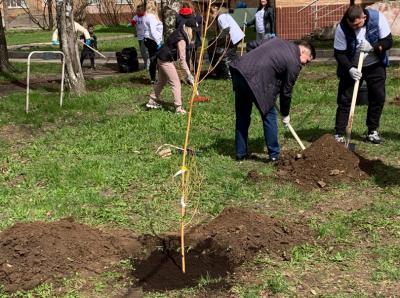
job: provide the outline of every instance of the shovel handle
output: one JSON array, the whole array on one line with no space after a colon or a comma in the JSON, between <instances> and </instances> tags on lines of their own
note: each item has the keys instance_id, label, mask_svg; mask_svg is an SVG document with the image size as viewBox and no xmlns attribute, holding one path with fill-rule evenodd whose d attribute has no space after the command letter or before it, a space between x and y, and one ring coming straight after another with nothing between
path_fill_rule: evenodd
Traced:
<instances>
[{"instance_id":1,"label":"shovel handle","mask_svg":"<svg viewBox=\"0 0 400 298\"><path fill-rule=\"evenodd\" d=\"M302 150L305 150L306 149L304 145L293 128L289 122L287 125L287 126L289 129L291 133L300 146Z\"/></svg>"},{"instance_id":2,"label":"shovel handle","mask_svg":"<svg viewBox=\"0 0 400 298\"><path fill-rule=\"evenodd\" d=\"M356 80L355 83L353 91L351 105L348 122L346 129L346 146L347 148L350 142L352 128L353 120L355 109L357 96L360 82L360 80ZM365 53L361 51L360 53L357 70L361 72L363 64L364 58Z\"/></svg>"}]
</instances>

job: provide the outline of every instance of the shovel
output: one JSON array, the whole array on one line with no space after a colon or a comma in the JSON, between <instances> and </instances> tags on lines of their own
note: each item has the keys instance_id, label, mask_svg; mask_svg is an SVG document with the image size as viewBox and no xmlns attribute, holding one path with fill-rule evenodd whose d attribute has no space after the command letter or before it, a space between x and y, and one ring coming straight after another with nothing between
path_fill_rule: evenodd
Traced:
<instances>
[{"instance_id":1,"label":"shovel","mask_svg":"<svg viewBox=\"0 0 400 298\"><path fill-rule=\"evenodd\" d=\"M351 134L353 121L356 103L357 96L360 82L360 80L356 80L355 83L353 91L351 105L348 122L346 129L346 140L345 145L349 151L355 151L355 145L354 143L350 143L351 138ZM365 53L361 51L359 57L357 70L361 72L363 64L364 58Z\"/></svg>"},{"instance_id":2,"label":"shovel","mask_svg":"<svg viewBox=\"0 0 400 298\"><path fill-rule=\"evenodd\" d=\"M291 133L292 135L295 139L303 151L304 150L306 149L300 138L299 138L297 134L289 122L287 125L286 123L286 125ZM275 105L275 109L280 113L280 111L277 105Z\"/></svg>"}]
</instances>

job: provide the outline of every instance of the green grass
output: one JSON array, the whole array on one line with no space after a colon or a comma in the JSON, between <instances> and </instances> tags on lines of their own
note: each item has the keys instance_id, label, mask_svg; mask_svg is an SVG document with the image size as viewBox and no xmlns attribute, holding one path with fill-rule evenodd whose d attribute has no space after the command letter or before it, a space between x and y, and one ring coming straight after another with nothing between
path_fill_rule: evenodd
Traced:
<instances>
[{"instance_id":1,"label":"green grass","mask_svg":"<svg viewBox=\"0 0 400 298\"><path fill-rule=\"evenodd\" d=\"M6 33L7 46L13 45L33 43L42 43L51 41L52 31L36 30L8 30ZM99 25L95 27L95 32L99 40L100 40L106 37L113 37L119 34L123 36L121 39L126 39L127 35L135 33L135 29L129 28L125 25L115 26L109 26Z\"/></svg>"},{"instance_id":2,"label":"green grass","mask_svg":"<svg viewBox=\"0 0 400 298\"><path fill-rule=\"evenodd\" d=\"M147 111L144 107L152 86L133 84L148 74L140 72L118 77L86 82L91 92L79 99L66 93L64 108L58 107L58 93L42 89L31 90L31 112L27 115L24 111L25 93L18 92L0 98L0 209L0 230L4 230L19 221L50 220L71 216L80 222L95 226L128 228L138 233L178 231L179 179L171 177L180 167L181 155L175 153L169 158L161 159L154 151L163 144L183 145L187 118L173 113L173 109ZM199 205L199 214L194 218L219 214L225 207L230 205L254 208L259 212L285 219L293 219L307 224L315 233L315 242L297 246L288 252L289 262L264 253L251 263L250 279L242 279L240 274L236 275L235 286L227 293L240 297L257 297L266 293L283 296L310 296L311 290L324 297L353 297L350 293L367 296L369 290L382 289L382 284L393 285L399 280L399 235L400 185L399 180L400 136L398 132L399 107L386 104L382 118L381 131L386 140L383 146L374 146L360 141L365 128L366 107L357 107L353 131L357 147L363 155L371 159L378 157L382 162L376 165L378 172L367 181L356 185L338 185L328 192L303 192L291 184L275 179L276 168L258 161L247 161L238 165L234 160L234 102L230 82L207 80L201 86L201 93L211 98L211 102L195 104L190 144L199 153L191 166L193 186L189 206L189 214ZM302 73L293 93L292 125L308 147L310 140L333 131L336 103L337 82L334 66L309 65ZM78 276L67 279L62 286L64 297L102 296L119 286L125 287L117 272L111 271L94 280ZM258 113L254 110L250 136L251 151L262 152L264 144L261 124ZM390 68L386 88L388 102L400 95L398 69ZM14 297L53 297L57 291L52 284L44 284L34 290L14 295ZM204 278L198 287L170 293L149 295L153 297L196 295L214 281ZM280 141L285 148L298 150L298 146L289 133L281 126ZM35 76L58 72L55 65L36 64L31 70ZM247 173L254 168L266 178L261 183L248 182ZM354 200L354 209L342 208L338 201ZM6 139L3 134L4 128L22 128ZM163 96L166 102L172 103L172 96L168 88ZM189 86L183 86L183 97L186 102L190 91ZM25 64L15 64L22 72L25 68ZM322 203L327 209L315 208ZM24 80L24 73L15 75ZM10 78L0 77L2 83ZM6 297L0 290L0 297Z\"/></svg>"}]
</instances>

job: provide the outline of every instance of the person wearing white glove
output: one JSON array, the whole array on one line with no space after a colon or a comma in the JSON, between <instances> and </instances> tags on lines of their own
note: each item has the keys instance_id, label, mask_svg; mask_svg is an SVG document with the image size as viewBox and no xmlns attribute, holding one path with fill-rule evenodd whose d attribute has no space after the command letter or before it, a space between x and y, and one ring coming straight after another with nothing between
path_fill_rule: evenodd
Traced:
<instances>
[{"instance_id":1,"label":"person wearing white glove","mask_svg":"<svg viewBox=\"0 0 400 298\"><path fill-rule=\"evenodd\" d=\"M336 133L335 137L337 141L343 142L346 128L348 122L353 90L355 81L360 80L360 86L365 80L368 90L368 108L366 124L367 128L366 140L370 142L378 144L382 141L379 135L378 130L385 100L385 91L386 69L388 62L387 50L391 48L393 43L389 25L384 15L377 10L369 9L364 9L358 5L353 5L348 8L336 29L334 43L334 55L338 64L337 72L339 79L335 128ZM357 70L358 61L361 52L365 53L363 64L361 72Z\"/></svg>"},{"instance_id":2,"label":"person wearing white glove","mask_svg":"<svg viewBox=\"0 0 400 298\"><path fill-rule=\"evenodd\" d=\"M248 149L248 132L251 121L252 107L254 103L260 113L262 119L265 142L268 152L269 160L274 162L279 159L280 151L280 147L278 137L278 120L277 109L274 107L279 96L280 112L285 116L281 118L284 125L290 124L290 115L289 117L293 89L302 67L314 59L316 54L313 46L306 41L295 43L278 38L274 38L263 43L256 48L240 58L236 60L230 65L232 74L232 83L235 96L235 110L236 116L235 139L236 159L240 161L247 158L249 154Z\"/></svg>"},{"instance_id":3,"label":"person wearing white glove","mask_svg":"<svg viewBox=\"0 0 400 298\"><path fill-rule=\"evenodd\" d=\"M282 122L286 127L289 123L290 125L290 117L289 115L285 116L282 115Z\"/></svg>"},{"instance_id":4,"label":"person wearing white glove","mask_svg":"<svg viewBox=\"0 0 400 298\"><path fill-rule=\"evenodd\" d=\"M353 67L349 69L349 73L351 77L354 81L360 80L362 77L362 73L355 67Z\"/></svg>"},{"instance_id":5,"label":"person wearing white glove","mask_svg":"<svg viewBox=\"0 0 400 298\"><path fill-rule=\"evenodd\" d=\"M194 84L194 76L190 73L188 74L186 79L189 84L193 86Z\"/></svg>"}]
</instances>

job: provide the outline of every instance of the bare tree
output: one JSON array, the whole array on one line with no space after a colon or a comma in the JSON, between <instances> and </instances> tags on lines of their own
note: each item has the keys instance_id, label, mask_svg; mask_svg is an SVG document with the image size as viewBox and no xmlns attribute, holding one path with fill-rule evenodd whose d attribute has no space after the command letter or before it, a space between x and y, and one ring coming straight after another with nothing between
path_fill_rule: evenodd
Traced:
<instances>
[{"instance_id":1,"label":"bare tree","mask_svg":"<svg viewBox=\"0 0 400 298\"><path fill-rule=\"evenodd\" d=\"M108 25L119 25L121 8L122 6L115 0L103 0L98 2L98 8L100 17L103 24Z\"/></svg>"},{"instance_id":2,"label":"bare tree","mask_svg":"<svg viewBox=\"0 0 400 298\"><path fill-rule=\"evenodd\" d=\"M0 9L0 72L4 73L13 70L13 68L9 62L8 54L7 45L5 34L5 29L3 25L2 18L2 13Z\"/></svg>"},{"instance_id":3,"label":"bare tree","mask_svg":"<svg viewBox=\"0 0 400 298\"><path fill-rule=\"evenodd\" d=\"M21 7L29 17L32 22L37 25L40 29L47 30L52 30L54 27L54 13L53 15L54 4L53 0L44 0L43 3L43 9L40 13L40 11L32 11L29 5L25 5L21 6ZM24 0L25 4L27 0Z\"/></svg>"},{"instance_id":4,"label":"bare tree","mask_svg":"<svg viewBox=\"0 0 400 298\"><path fill-rule=\"evenodd\" d=\"M0 7L2 4L3 10L3 14L4 26L5 28L3 29L7 30L8 28L8 4L6 0L2 1L3 0L0 0ZM0 21L2 20L0 17Z\"/></svg>"},{"instance_id":5,"label":"bare tree","mask_svg":"<svg viewBox=\"0 0 400 298\"><path fill-rule=\"evenodd\" d=\"M57 24L61 48L65 56L65 62L67 73L67 79L68 85L72 93L82 97L86 92L86 88L82 70L79 59L79 53L76 35L74 25L74 19L72 5L72 0L56 0Z\"/></svg>"}]
</instances>

